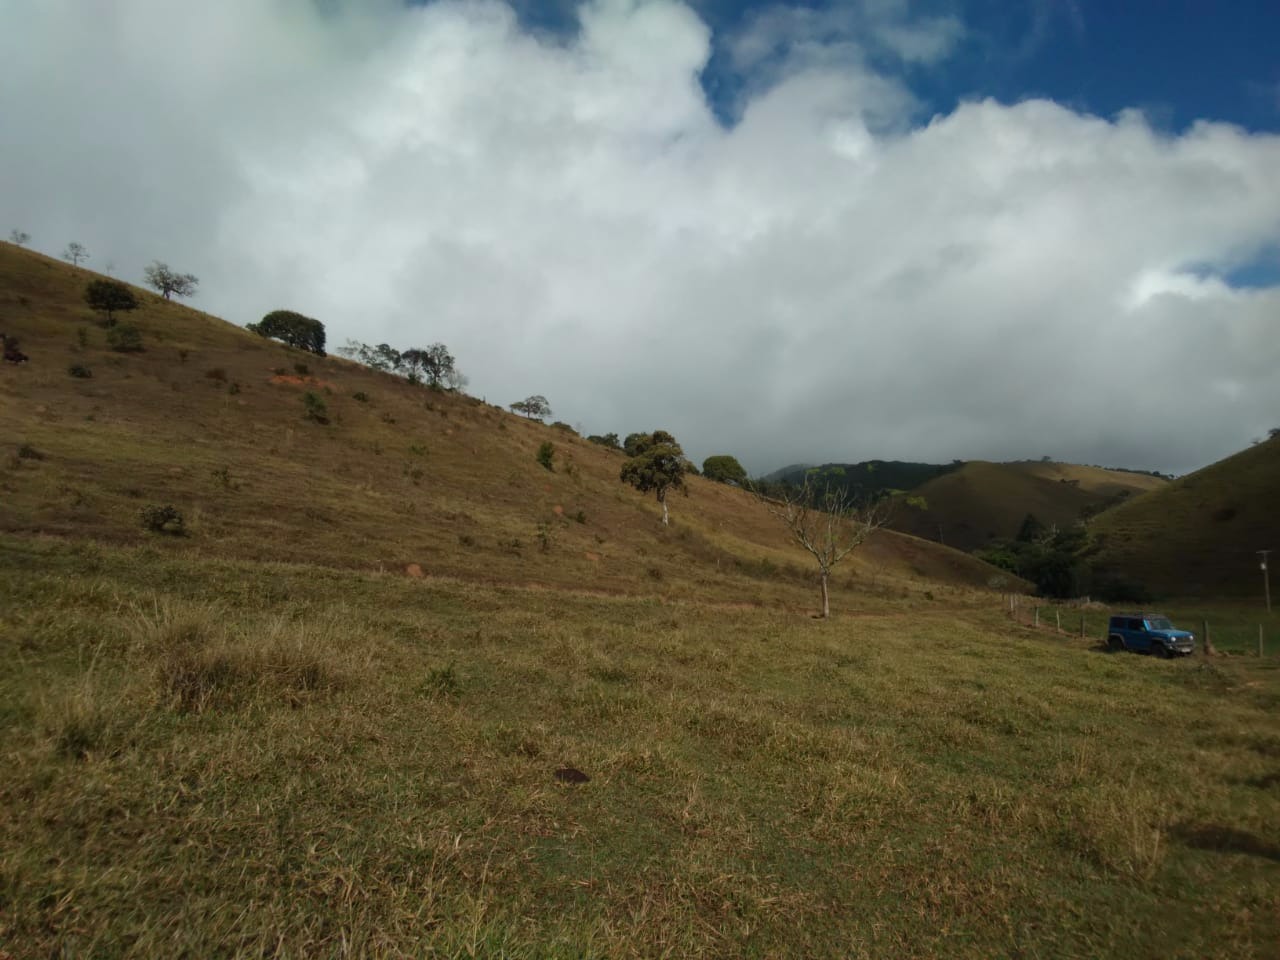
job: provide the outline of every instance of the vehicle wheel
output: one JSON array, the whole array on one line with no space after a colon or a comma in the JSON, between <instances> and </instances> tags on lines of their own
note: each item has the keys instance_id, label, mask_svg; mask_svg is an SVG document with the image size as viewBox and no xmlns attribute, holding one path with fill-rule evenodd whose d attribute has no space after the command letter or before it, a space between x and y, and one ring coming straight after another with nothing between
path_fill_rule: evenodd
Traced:
<instances>
[{"instance_id":1,"label":"vehicle wheel","mask_svg":"<svg viewBox=\"0 0 1280 960\"><path fill-rule=\"evenodd\" d=\"M1158 643L1152 644L1151 654L1156 657L1162 659L1166 659L1170 657L1170 652L1164 644Z\"/></svg>"},{"instance_id":2,"label":"vehicle wheel","mask_svg":"<svg viewBox=\"0 0 1280 960\"><path fill-rule=\"evenodd\" d=\"M1125 648L1122 640L1120 637L1112 635L1108 639L1108 648L1113 652L1120 652Z\"/></svg>"}]
</instances>

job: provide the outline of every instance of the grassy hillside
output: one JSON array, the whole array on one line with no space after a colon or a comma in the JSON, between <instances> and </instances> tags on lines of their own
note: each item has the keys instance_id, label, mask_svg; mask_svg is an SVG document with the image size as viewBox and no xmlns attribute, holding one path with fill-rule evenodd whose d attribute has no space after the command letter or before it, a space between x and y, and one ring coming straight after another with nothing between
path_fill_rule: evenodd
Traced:
<instances>
[{"instance_id":1,"label":"grassy hillside","mask_svg":"<svg viewBox=\"0 0 1280 960\"><path fill-rule=\"evenodd\" d=\"M1085 466L1047 462L992 463L972 460L911 490L911 496L925 498L925 508L901 503L897 509L894 528L964 550L975 550L995 539L1015 537L1028 513L1033 514L1043 524L1065 527L1121 498L1163 485L1160 478Z\"/></svg>"},{"instance_id":2,"label":"grassy hillside","mask_svg":"<svg viewBox=\"0 0 1280 960\"><path fill-rule=\"evenodd\" d=\"M117 354L79 298L87 273L0 245L0 330L18 337L32 362L0 373L0 957L581 957L1054 957L1271 958L1280 953L1279 673L1272 658L1167 661L1105 654L1094 640L1037 633L1006 618L1003 599L979 588L993 571L965 554L901 534L877 535L836 578L831 622L809 617L818 595L808 568L773 519L737 490L695 479L663 529L656 504L617 482L619 455L464 396L432 392L336 358L316 359L151 295L135 317L146 351ZM186 515L189 537L145 532L138 511L167 503ZM305 392L325 402L327 425L304 418ZM538 446L554 443L553 472L537 464Z\"/></svg>"},{"instance_id":3,"label":"grassy hillside","mask_svg":"<svg viewBox=\"0 0 1280 960\"><path fill-rule=\"evenodd\" d=\"M1102 546L1095 563L1098 569L1141 585L1158 596L1220 596L1257 597L1261 602L1262 580L1257 550L1280 547L1280 440L1271 439L1099 515L1091 525ZM1273 555L1273 595L1280 606L1280 555Z\"/></svg>"},{"instance_id":4,"label":"grassy hillside","mask_svg":"<svg viewBox=\"0 0 1280 960\"><path fill-rule=\"evenodd\" d=\"M783 529L741 491L692 477L688 497L672 498L673 528L662 528L656 503L617 481L621 454L465 396L433 391L336 357L317 358L140 290L143 308L120 319L141 329L144 352L116 353L81 295L90 273L7 244L0 244L0 330L19 338L30 364L0 366L0 432L6 447L0 467L0 531L84 538L119 544L147 543L172 553L312 563L346 568L404 570L415 564L426 574L496 582L536 582L602 590L796 604L810 604L807 557L789 544ZM838 588L853 596L862 589L904 591L984 584L992 571L969 558L889 534L842 568ZM150 535L138 523L141 508L172 503L184 516L191 535L181 539ZM330 422L321 425L303 417L306 393L322 399ZM552 472L537 463L537 449L548 440L556 446ZM88 379L68 375L72 365L89 370Z\"/></svg>"}]
</instances>

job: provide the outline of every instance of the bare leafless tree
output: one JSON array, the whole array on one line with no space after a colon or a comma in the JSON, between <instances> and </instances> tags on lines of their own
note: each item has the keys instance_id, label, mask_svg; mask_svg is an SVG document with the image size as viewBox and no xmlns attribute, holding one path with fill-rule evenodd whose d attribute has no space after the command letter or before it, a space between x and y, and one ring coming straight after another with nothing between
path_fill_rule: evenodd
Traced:
<instances>
[{"instance_id":1,"label":"bare leafless tree","mask_svg":"<svg viewBox=\"0 0 1280 960\"><path fill-rule=\"evenodd\" d=\"M822 618L830 617L829 582L831 570L889 520L889 498L862 501L843 487L833 487L827 483L820 490L807 478L802 486L779 492L775 489L770 496L754 491L769 513L783 522L794 540L808 552L818 564L821 588Z\"/></svg>"}]
</instances>

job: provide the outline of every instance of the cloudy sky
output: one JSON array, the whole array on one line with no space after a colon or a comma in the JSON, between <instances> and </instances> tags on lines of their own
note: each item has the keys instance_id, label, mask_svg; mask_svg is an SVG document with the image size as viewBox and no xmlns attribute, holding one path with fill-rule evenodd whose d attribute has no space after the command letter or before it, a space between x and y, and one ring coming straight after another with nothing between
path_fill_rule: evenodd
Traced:
<instances>
[{"instance_id":1,"label":"cloudy sky","mask_svg":"<svg viewBox=\"0 0 1280 960\"><path fill-rule=\"evenodd\" d=\"M1238 449L1280 422L1280 6L1263 0L1224 5L1100 0L857 0L841 3L744 3L725 0L438 0L5 0L0 5L0 228L29 231L33 247L57 256L71 239L87 245L92 266L134 280L154 257L202 278L195 305L241 324L284 306L324 320L332 347L350 338L405 347L445 341L470 379L469 392L500 404L545 393L557 416L590 432L670 429L694 458L733 452L755 473L798 460L1053 458L1186 472Z\"/></svg>"}]
</instances>

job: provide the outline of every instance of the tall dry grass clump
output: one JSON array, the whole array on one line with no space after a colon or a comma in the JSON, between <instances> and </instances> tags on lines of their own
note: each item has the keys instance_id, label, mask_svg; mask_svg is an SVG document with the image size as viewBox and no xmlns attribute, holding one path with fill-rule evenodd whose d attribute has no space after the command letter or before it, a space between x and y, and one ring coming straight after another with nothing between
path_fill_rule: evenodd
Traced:
<instances>
[{"instance_id":1,"label":"tall dry grass clump","mask_svg":"<svg viewBox=\"0 0 1280 960\"><path fill-rule=\"evenodd\" d=\"M219 605L166 600L156 602L150 610L138 612L135 633L135 655L152 665L156 691L166 706L184 713L233 708L257 699L277 699L295 706L312 697L348 686L361 667L352 653L343 649L334 621L296 621L282 615L265 618L238 616Z\"/></svg>"}]
</instances>

